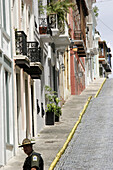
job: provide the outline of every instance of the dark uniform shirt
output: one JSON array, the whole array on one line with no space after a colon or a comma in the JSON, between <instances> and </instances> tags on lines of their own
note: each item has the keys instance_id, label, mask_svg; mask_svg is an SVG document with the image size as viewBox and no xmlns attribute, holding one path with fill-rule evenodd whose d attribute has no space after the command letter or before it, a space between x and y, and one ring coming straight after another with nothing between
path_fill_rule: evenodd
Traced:
<instances>
[{"instance_id":1,"label":"dark uniform shirt","mask_svg":"<svg viewBox=\"0 0 113 170\"><path fill-rule=\"evenodd\" d=\"M23 170L31 170L31 168L36 168L38 170L43 170L43 160L40 154L33 151L30 156L27 157L25 161L23 166Z\"/></svg>"}]
</instances>

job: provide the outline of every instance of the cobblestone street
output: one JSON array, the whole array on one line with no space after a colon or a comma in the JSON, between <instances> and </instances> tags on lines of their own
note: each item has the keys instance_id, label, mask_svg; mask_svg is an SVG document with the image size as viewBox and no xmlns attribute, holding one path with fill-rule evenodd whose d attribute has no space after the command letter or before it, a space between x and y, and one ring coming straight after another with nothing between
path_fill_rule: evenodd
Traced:
<instances>
[{"instance_id":1,"label":"cobblestone street","mask_svg":"<svg viewBox=\"0 0 113 170\"><path fill-rule=\"evenodd\" d=\"M112 170L113 168L113 79L107 79L107 80L102 89L98 97L96 98L92 98L92 99L83 117L81 122L78 127L73 137L66 150L62 156L54 169L57 170Z\"/></svg>"}]
</instances>

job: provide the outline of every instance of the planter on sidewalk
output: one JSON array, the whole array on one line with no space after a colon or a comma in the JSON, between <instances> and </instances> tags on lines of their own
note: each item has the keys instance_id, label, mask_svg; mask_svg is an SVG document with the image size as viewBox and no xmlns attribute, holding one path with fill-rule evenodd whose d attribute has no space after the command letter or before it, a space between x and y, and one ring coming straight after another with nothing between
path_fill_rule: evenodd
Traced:
<instances>
[{"instance_id":1,"label":"planter on sidewalk","mask_svg":"<svg viewBox=\"0 0 113 170\"><path fill-rule=\"evenodd\" d=\"M55 120L55 116L54 112L50 112L48 111L46 112L45 123L47 125L54 125Z\"/></svg>"},{"instance_id":2,"label":"planter on sidewalk","mask_svg":"<svg viewBox=\"0 0 113 170\"><path fill-rule=\"evenodd\" d=\"M45 91L46 89L45 96L46 100L47 99L46 114L46 119L44 120L46 120L45 124L48 125L54 125L55 120L57 123L59 120L60 115L62 114L61 107L58 105L60 101L58 97L57 96L57 92L52 90L53 89L48 86L45 86Z\"/></svg>"},{"instance_id":3,"label":"planter on sidewalk","mask_svg":"<svg viewBox=\"0 0 113 170\"><path fill-rule=\"evenodd\" d=\"M60 117L56 115L55 116L55 122L59 122Z\"/></svg>"}]
</instances>

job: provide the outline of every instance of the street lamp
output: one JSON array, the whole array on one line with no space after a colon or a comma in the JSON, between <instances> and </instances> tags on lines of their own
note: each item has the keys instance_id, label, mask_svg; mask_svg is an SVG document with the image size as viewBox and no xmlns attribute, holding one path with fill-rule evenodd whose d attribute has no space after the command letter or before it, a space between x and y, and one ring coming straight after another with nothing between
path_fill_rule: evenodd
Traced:
<instances>
[{"instance_id":1,"label":"street lamp","mask_svg":"<svg viewBox=\"0 0 113 170\"><path fill-rule=\"evenodd\" d=\"M72 48L74 52L77 52L78 50L77 46L73 46L73 48Z\"/></svg>"},{"instance_id":2,"label":"street lamp","mask_svg":"<svg viewBox=\"0 0 113 170\"><path fill-rule=\"evenodd\" d=\"M65 72L65 65L62 63L60 66L63 72L64 70Z\"/></svg>"},{"instance_id":3,"label":"street lamp","mask_svg":"<svg viewBox=\"0 0 113 170\"><path fill-rule=\"evenodd\" d=\"M70 50L67 49L66 51L67 53L71 50L73 50L73 52L77 52L78 51L78 47L75 45L71 46L70 45Z\"/></svg>"}]
</instances>

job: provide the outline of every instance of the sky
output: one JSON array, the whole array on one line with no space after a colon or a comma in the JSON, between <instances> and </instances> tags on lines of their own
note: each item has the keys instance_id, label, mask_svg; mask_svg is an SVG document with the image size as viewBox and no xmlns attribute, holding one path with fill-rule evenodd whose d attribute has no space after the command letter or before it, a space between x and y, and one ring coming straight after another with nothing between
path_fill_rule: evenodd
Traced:
<instances>
[{"instance_id":1,"label":"sky","mask_svg":"<svg viewBox=\"0 0 113 170\"><path fill-rule=\"evenodd\" d=\"M105 40L108 46L109 47L111 48L112 58L111 57L112 67L112 75L109 76L113 78L113 0L96 0L96 3L94 3L94 7L96 5L98 8L99 9L98 14L99 14L97 18L97 24L96 28L98 32L99 30L100 36L101 34L101 39L104 41Z\"/></svg>"},{"instance_id":2,"label":"sky","mask_svg":"<svg viewBox=\"0 0 113 170\"><path fill-rule=\"evenodd\" d=\"M96 4L95 2L94 7L95 5L97 6L99 10L98 12L99 14L97 18L97 28L96 26L97 32L98 30L101 36L101 39L106 41L107 45L110 46L112 55L112 71L113 69L113 0L96 0Z\"/></svg>"},{"instance_id":3,"label":"sky","mask_svg":"<svg viewBox=\"0 0 113 170\"><path fill-rule=\"evenodd\" d=\"M102 39L106 41L106 43L110 43L112 50L112 54L113 52L113 0L95 0L98 2L94 4L99 8L98 14L99 12L99 14L97 18L97 27L96 27L97 29L100 33Z\"/></svg>"}]
</instances>

